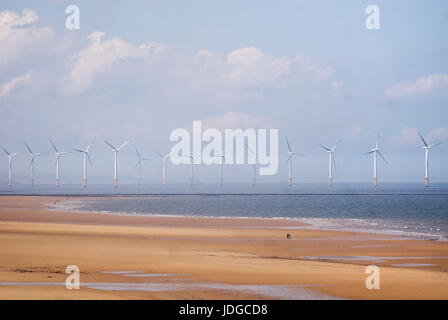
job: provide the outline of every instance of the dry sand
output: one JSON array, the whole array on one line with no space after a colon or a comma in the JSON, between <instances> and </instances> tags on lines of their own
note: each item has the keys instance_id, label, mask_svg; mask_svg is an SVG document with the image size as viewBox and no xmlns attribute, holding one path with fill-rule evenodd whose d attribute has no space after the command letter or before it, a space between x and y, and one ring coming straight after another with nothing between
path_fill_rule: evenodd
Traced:
<instances>
[{"instance_id":1,"label":"dry sand","mask_svg":"<svg viewBox=\"0 0 448 320\"><path fill-rule=\"evenodd\" d=\"M66 197L22 196L0 196L0 299L257 299L310 297L323 298L328 296L353 299L448 299L448 243L355 232L289 229L304 226L299 220L158 217L150 216L123 216L104 214L67 212L49 209L56 202L66 201ZM67 276L64 269L69 265L78 265L81 272L81 283L152 283L163 289L154 291L124 290L99 290L82 286L80 290L67 290L64 285L38 285L33 282L64 283ZM380 290L366 290L366 265L380 266ZM148 274L163 274L146 277L132 277L103 271L141 271ZM287 296L272 293L268 286L288 288ZM345 260L347 256L379 257L379 260ZM304 295L293 286L306 285L312 295ZM25 282L33 285L6 285L5 282ZM292 240L286 240L286 232L292 232ZM387 259L387 257L401 257L401 259ZM412 264L405 267L396 264ZM335 260L329 257L343 257Z\"/></svg>"}]
</instances>

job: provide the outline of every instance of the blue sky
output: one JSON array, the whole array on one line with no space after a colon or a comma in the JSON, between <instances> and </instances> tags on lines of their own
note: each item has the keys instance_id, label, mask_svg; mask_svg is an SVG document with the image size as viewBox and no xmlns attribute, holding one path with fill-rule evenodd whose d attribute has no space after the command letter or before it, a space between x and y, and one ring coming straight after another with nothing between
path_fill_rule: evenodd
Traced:
<instances>
[{"instance_id":1,"label":"blue sky","mask_svg":"<svg viewBox=\"0 0 448 320\"><path fill-rule=\"evenodd\" d=\"M431 152L430 172L432 181L448 181L448 171L444 163L448 154L448 60L448 4L444 1L153 1L112 3L108 1L3 1L0 5L0 115L3 121L0 130L0 143L12 151L21 151L14 169L26 179L28 162L23 141L27 140L35 149L49 151L49 137L66 149L83 146L97 135L97 143L91 148L95 167L91 175L108 176L112 169L112 155L101 140L105 138L117 144L129 139L155 161L144 169L145 178L157 180L160 166L153 153L169 151L169 133L176 127L190 128L193 120L202 120L215 127L277 127L281 136L279 175L263 178L267 181L283 181L287 175L284 135L288 136L295 149L307 156L294 162L295 181L325 182L327 175L327 156L318 144L330 145L344 139L337 151L338 170L335 177L340 181L367 182L371 180L371 159L363 154L374 145L378 130L382 130L380 145L390 164L379 167L379 180L394 182L422 181L424 154L416 133L419 129L430 141L445 143ZM65 28L65 6L75 4L80 7L81 29L73 32ZM380 7L381 30L367 30L363 24L367 16L363 11L370 3ZM123 152L121 174L129 176L134 175L135 152L130 148ZM250 179L250 167L240 166L228 170L229 180L244 182ZM68 176L79 176L81 159L75 154L67 157L64 173ZM37 172L45 176L53 173L53 157L48 155L40 161ZM171 168L172 178L177 181L188 180L188 167ZM217 168L201 168L204 181L213 181ZM0 180L6 179L7 159L0 158Z\"/></svg>"}]
</instances>

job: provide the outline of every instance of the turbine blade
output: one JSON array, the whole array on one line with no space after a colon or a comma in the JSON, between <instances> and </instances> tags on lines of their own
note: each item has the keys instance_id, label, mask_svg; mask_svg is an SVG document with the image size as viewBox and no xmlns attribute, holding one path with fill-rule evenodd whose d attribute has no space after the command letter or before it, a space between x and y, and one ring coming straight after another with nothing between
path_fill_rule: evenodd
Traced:
<instances>
[{"instance_id":1,"label":"turbine blade","mask_svg":"<svg viewBox=\"0 0 448 320\"><path fill-rule=\"evenodd\" d=\"M49 140L50 142L53 147L53 148L57 154L59 152L55 145L52 141L51 139Z\"/></svg>"},{"instance_id":2,"label":"turbine blade","mask_svg":"<svg viewBox=\"0 0 448 320\"><path fill-rule=\"evenodd\" d=\"M329 152L330 152L332 151L328 148L322 145L320 145L322 148Z\"/></svg>"},{"instance_id":3,"label":"turbine blade","mask_svg":"<svg viewBox=\"0 0 448 320\"><path fill-rule=\"evenodd\" d=\"M366 155L370 154L374 152L374 150L372 150L363 154Z\"/></svg>"},{"instance_id":4,"label":"turbine blade","mask_svg":"<svg viewBox=\"0 0 448 320\"><path fill-rule=\"evenodd\" d=\"M93 167L93 166L90 156L88 152L86 152L87 157L91 166L92 169Z\"/></svg>"},{"instance_id":5,"label":"turbine blade","mask_svg":"<svg viewBox=\"0 0 448 320\"><path fill-rule=\"evenodd\" d=\"M110 146L113 150L117 150L112 144L105 140L103 141Z\"/></svg>"},{"instance_id":6,"label":"turbine blade","mask_svg":"<svg viewBox=\"0 0 448 320\"><path fill-rule=\"evenodd\" d=\"M88 152L92 144L95 142L96 138L95 136L89 145L88 145L85 151Z\"/></svg>"},{"instance_id":7,"label":"turbine blade","mask_svg":"<svg viewBox=\"0 0 448 320\"><path fill-rule=\"evenodd\" d=\"M378 153L385 162L387 164L388 164L387 160L385 158L379 150L377 150Z\"/></svg>"},{"instance_id":8,"label":"turbine blade","mask_svg":"<svg viewBox=\"0 0 448 320\"><path fill-rule=\"evenodd\" d=\"M287 137L285 136L286 141L289 151L292 152L289 142Z\"/></svg>"},{"instance_id":9,"label":"turbine blade","mask_svg":"<svg viewBox=\"0 0 448 320\"><path fill-rule=\"evenodd\" d=\"M331 150L333 153L334 151L338 145L342 142L342 139L340 139L333 147Z\"/></svg>"},{"instance_id":10,"label":"turbine blade","mask_svg":"<svg viewBox=\"0 0 448 320\"><path fill-rule=\"evenodd\" d=\"M10 155L8 151L2 146L1 146L5 153L9 156Z\"/></svg>"},{"instance_id":11,"label":"turbine blade","mask_svg":"<svg viewBox=\"0 0 448 320\"><path fill-rule=\"evenodd\" d=\"M432 148L442 144L443 143L436 143L438 144L430 145L429 148Z\"/></svg>"},{"instance_id":12,"label":"turbine blade","mask_svg":"<svg viewBox=\"0 0 448 320\"><path fill-rule=\"evenodd\" d=\"M419 131L418 133L422 141L426 147L428 146L427 142L425 140Z\"/></svg>"},{"instance_id":13,"label":"turbine blade","mask_svg":"<svg viewBox=\"0 0 448 320\"><path fill-rule=\"evenodd\" d=\"M77 152L84 153L84 151L82 150L76 149L72 149L72 150Z\"/></svg>"},{"instance_id":14,"label":"turbine blade","mask_svg":"<svg viewBox=\"0 0 448 320\"><path fill-rule=\"evenodd\" d=\"M31 149L27 143L25 141L25 144L30 154L34 154L33 153Z\"/></svg>"},{"instance_id":15,"label":"turbine blade","mask_svg":"<svg viewBox=\"0 0 448 320\"><path fill-rule=\"evenodd\" d=\"M292 154L290 154L285 162L285 165L291 160Z\"/></svg>"},{"instance_id":16,"label":"turbine blade","mask_svg":"<svg viewBox=\"0 0 448 320\"><path fill-rule=\"evenodd\" d=\"M140 160L141 158L141 157L138 151L137 147L134 147L137 155Z\"/></svg>"},{"instance_id":17,"label":"turbine blade","mask_svg":"<svg viewBox=\"0 0 448 320\"><path fill-rule=\"evenodd\" d=\"M119 147L118 148L117 150L119 150L129 143L131 141L129 140L128 140Z\"/></svg>"}]
</instances>

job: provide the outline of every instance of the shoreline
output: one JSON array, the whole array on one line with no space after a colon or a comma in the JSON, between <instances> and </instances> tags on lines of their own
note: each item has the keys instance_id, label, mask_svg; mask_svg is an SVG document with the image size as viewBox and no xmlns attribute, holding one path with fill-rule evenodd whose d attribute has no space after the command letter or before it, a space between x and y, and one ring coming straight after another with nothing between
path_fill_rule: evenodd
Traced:
<instances>
[{"instance_id":1,"label":"shoreline","mask_svg":"<svg viewBox=\"0 0 448 320\"><path fill-rule=\"evenodd\" d=\"M331 231L344 231L351 232L370 233L380 235L392 235L402 237L407 237L422 240L437 241L448 242L448 236L437 234L426 233L407 230L407 227L403 230L381 229L375 229L365 225L367 224L378 223L378 220L372 219L349 218L293 217L271 216L273 217L251 216L217 216L207 215L152 213L128 212L101 211L76 208L76 206L71 206L66 204L62 204L53 208L49 208L50 211L54 210L58 211L84 213L89 214L98 214L122 216L135 217L186 218L223 219L221 220L232 219L238 219L245 220L249 219L262 220L283 220L296 222L303 225L298 229L303 229ZM76 200L68 199L59 202L69 202L71 201L86 202L94 200L103 200L104 197L92 197L74 196ZM349 222L364 223L364 226L358 226L354 228L350 228L343 222ZM118 199L136 197L134 196L113 196ZM159 197L157 196L138 196L137 198Z\"/></svg>"},{"instance_id":2,"label":"shoreline","mask_svg":"<svg viewBox=\"0 0 448 320\"><path fill-rule=\"evenodd\" d=\"M47 204L61 201L60 197L4 196L0 200L0 299L287 299L324 299L328 298L361 299L448 299L448 243L369 233L305 229L306 225L293 219L207 218L116 215L46 210ZM80 265L82 284L99 283L102 288L86 285L80 290L68 290L63 286L50 284L66 282L65 266L72 264ZM365 267L372 264L381 268L381 290L368 290L365 286ZM138 276L120 275L124 270L143 273ZM286 240L286 232L292 232L292 240ZM107 283L116 285L105 287Z\"/></svg>"}]
</instances>

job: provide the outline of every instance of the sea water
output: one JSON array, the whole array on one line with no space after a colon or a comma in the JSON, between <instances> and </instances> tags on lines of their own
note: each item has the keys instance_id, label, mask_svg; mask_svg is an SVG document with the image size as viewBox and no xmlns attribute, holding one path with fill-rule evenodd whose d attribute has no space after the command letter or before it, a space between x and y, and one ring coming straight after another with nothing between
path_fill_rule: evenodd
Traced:
<instances>
[{"instance_id":1,"label":"sea water","mask_svg":"<svg viewBox=\"0 0 448 320\"><path fill-rule=\"evenodd\" d=\"M286 219L295 218L311 224L314 228L392 233L439 240L448 240L448 184L434 184L427 188L419 184L383 184L375 188L369 184L341 183L331 187L321 184L297 184L291 187L283 184L261 184L254 186L239 184L229 184L222 187L214 185L204 184L192 186L178 184L163 187L159 185L149 185L138 187L131 185L123 185L116 189L103 185L91 186L87 189L69 185L62 188L48 187L32 188L28 187L10 189L0 188L0 194L31 194L66 195L72 205L65 209L119 214L166 215L212 217L250 217ZM139 197L107 197L99 199L76 201L73 195L86 196L135 195Z\"/></svg>"}]
</instances>

